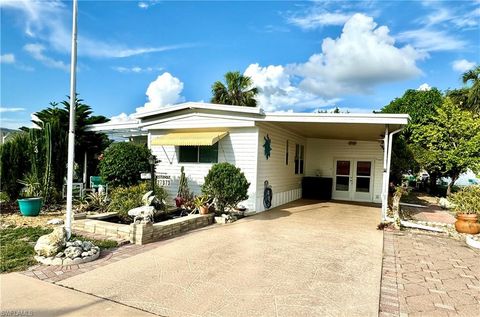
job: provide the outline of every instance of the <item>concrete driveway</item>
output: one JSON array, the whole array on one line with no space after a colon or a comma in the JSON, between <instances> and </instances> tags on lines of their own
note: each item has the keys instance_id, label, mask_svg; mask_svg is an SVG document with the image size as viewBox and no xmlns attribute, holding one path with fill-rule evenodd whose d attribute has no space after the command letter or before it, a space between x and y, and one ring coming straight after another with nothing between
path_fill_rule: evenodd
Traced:
<instances>
[{"instance_id":1,"label":"concrete driveway","mask_svg":"<svg viewBox=\"0 0 480 317\"><path fill-rule=\"evenodd\" d=\"M379 208L333 202L322 203L301 200L230 224L212 226L160 243L158 247L152 250L59 282L62 285L165 316L376 316L378 311L382 255L382 231L376 230L380 213Z\"/></svg>"}]
</instances>

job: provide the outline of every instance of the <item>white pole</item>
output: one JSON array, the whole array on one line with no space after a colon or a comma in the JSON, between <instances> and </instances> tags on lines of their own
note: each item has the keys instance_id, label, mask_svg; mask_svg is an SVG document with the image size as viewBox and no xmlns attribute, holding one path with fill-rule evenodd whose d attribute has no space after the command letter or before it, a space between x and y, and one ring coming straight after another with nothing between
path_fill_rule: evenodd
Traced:
<instances>
[{"instance_id":1,"label":"white pole","mask_svg":"<svg viewBox=\"0 0 480 317\"><path fill-rule=\"evenodd\" d=\"M388 200L388 186L387 167L388 157L387 159L388 151L389 129L388 124L385 128L385 132L383 144L384 146L384 150L383 171L382 194L382 205L381 220L384 221L387 210Z\"/></svg>"},{"instance_id":2,"label":"white pole","mask_svg":"<svg viewBox=\"0 0 480 317\"><path fill-rule=\"evenodd\" d=\"M387 157L387 161L386 180L386 201L388 205L388 192L390 176L391 160L392 151L393 135L397 134L403 130L403 128L400 128L390 133L388 138ZM386 211L385 209L384 220L386 217Z\"/></svg>"},{"instance_id":3,"label":"white pole","mask_svg":"<svg viewBox=\"0 0 480 317\"><path fill-rule=\"evenodd\" d=\"M71 235L72 210L73 194L73 185L74 163L75 130L75 112L76 90L76 73L77 51L77 0L73 0L73 17L72 32L71 55L70 99L69 125L68 144L67 176L67 200L65 228L67 232L67 239L70 239Z\"/></svg>"}]
</instances>

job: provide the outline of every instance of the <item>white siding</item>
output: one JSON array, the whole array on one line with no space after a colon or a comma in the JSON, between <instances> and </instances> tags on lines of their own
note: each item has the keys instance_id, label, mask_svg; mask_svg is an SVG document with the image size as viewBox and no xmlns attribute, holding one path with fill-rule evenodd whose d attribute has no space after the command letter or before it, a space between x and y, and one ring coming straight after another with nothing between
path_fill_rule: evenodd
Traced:
<instances>
[{"instance_id":1,"label":"white siding","mask_svg":"<svg viewBox=\"0 0 480 317\"><path fill-rule=\"evenodd\" d=\"M244 173L247 179L251 184L249 190L249 199L243 204L251 210L255 208L255 199L256 195L255 190L256 178L257 140L257 128L230 128L228 135L219 141L218 162L229 162L240 168ZM173 203L173 200L178 190L178 184L181 166L184 166L190 190L196 194L200 194L204 179L213 164L209 163L178 163L178 147L172 146L151 146L152 152L161 162L157 164L156 172L168 175L171 179L170 185L165 187L169 194L169 203ZM170 130L151 130L151 138L173 132ZM181 130L182 132L187 131L192 132L192 130Z\"/></svg>"},{"instance_id":2,"label":"white siding","mask_svg":"<svg viewBox=\"0 0 480 317\"><path fill-rule=\"evenodd\" d=\"M306 171L306 176L316 176L317 172L324 177L334 177L334 159L370 159L374 161L373 186L373 202L381 202L382 179L383 165L383 152L379 142L363 141L356 141L356 145L349 145L347 140L337 140L315 139L310 138L307 140Z\"/></svg>"},{"instance_id":3,"label":"white siding","mask_svg":"<svg viewBox=\"0 0 480 317\"><path fill-rule=\"evenodd\" d=\"M188 129L197 128L216 128L231 127L229 128L238 127L253 127L254 123L250 121L240 118L236 119L226 118L223 116L219 116L203 114L188 113L172 117L163 119L154 124L147 126L148 130L177 129L188 128Z\"/></svg>"},{"instance_id":4,"label":"white siding","mask_svg":"<svg viewBox=\"0 0 480 317\"><path fill-rule=\"evenodd\" d=\"M296 175L294 170L295 144L302 144L306 146L306 138L281 128L273 124L263 123L259 123L258 148L257 197L256 212L265 210L263 203L264 180L268 180L273 192L272 207L278 206L297 199L301 198L301 183L303 175ZM264 138L267 134L270 136L272 149L270 158L267 160L264 154ZM289 161L287 166L285 157L287 140L289 140Z\"/></svg>"}]
</instances>

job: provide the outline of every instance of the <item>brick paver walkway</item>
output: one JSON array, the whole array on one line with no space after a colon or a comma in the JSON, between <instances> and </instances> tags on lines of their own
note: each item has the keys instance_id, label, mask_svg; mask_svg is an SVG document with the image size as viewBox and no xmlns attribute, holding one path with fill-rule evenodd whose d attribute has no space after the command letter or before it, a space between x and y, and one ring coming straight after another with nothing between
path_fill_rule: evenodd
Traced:
<instances>
[{"instance_id":1,"label":"brick paver walkway","mask_svg":"<svg viewBox=\"0 0 480 317\"><path fill-rule=\"evenodd\" d=\"M431 205L423 208L410 206L402 206L402 210L406 210L410 215L413 220L423 221L430 222L436 222L440 223L453 224L456 220L452 214L447 211L442 209L439 206Z\"/></svg>"},{"instance_id":2,"label":"brick paver walkway","mask_svg":"<svg viewBox=\"0 0 480 317\"><path fill-rule=\"evenodd\" d=\"M101 251L101 255L97 260L83 264L64 266L56 266L36 265L29 268L28 270L20 273L25 275L49 282L56 282L73 276L87 272L95 269L118 261L150 250L158 246L162 241L156 243L152 243L147 245L141 245L129 244L118 247L114 249Z\"/></svg>"},{"instance_id":3,"label":"brick paver walkway","mask_svg":"<svg viewBox=\"0 0 480 317\"><path fill-rule=\"evenodd\" d=\"M480 251L469 248L464 242L438 235L422 234L409 231L390 231L386 230L384 234L384 250L382 282L380 304L380 316L480 316Z\"/></svg>"}]
</instances>

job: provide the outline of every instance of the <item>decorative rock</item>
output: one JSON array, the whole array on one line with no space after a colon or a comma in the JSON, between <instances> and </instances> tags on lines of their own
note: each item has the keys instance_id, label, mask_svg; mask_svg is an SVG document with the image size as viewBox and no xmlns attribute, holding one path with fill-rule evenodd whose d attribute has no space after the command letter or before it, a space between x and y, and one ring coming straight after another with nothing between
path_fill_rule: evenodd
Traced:
<instances>
[{"instance_id":1,"label":"decorative rock","mask_svg":"<svg viewBox=\"0 0 480 317\"><path fill-rule=\"evenodd\" d=\"M439 204L441 208L446 209L452 209L454 206L455 205L447 200L449 199L444 198L440 198L439 200Z\"/></svg>"},{"instance_id":2,"label":"decorative rock","mask_svg":"<svg viewBox=\"0 0 480 317\"><path fill-rule=\"evenodd\" d=\"M69 247L64 250L65 256L72 259L80 256L82 252L82 248L81 247L71 246L73 247Z\"/></svg>"},{"instance_id":3,"label":"decorative rock","mask_svg":"<svg viewBox=\"0 0 480 317\"><path fill-rule=\"evenodd\" d=\"M98 253L99 250L98 247L93 248L91 250L92 254L94 254Z\"/></svg>"},{"instance_id":4,"label":"decorative rock","mask_svg":"<svg viewBox=\"0 0 480 317\"><path fill-rule=\"evenodd\" d=\"M65 256L64 252L60 252L55 256L58 258L64 257Z\"/></svg>"},{"instance_id":5,"label":"decorative rock","mask_svg":"<svg viewBox=\"0 0 480 317\"><path fill-rule=\"evenodd\" d=\"M89 253L87 252L82 252L81 255L82 259L83 258L89 255Z\"/></svg>"},{"instance_id":6,"label":"decorative rock","mask_svg":"<svg viewBox=\"0 0 480 317\"><path fill-rule=\"evenodd\" d=\"M89 251L93 246L93 244L89 241L84 241L82 245L83 250L85 251Z\"/></svg>"},{"instance_id":7,"label":"decorative rock","mask_svg":"<svg viewBox=\"0 0 480 317\"><path fill-rule=\"evenodd\" d=\"M52 233L42 236L38 239L34 249L37 255L49 257L57 254L65 244L65 231L63 227L56 227Z\"/></svg>"},{"instance_id":8,"label":"decorative rock","mask_svg":"<svg viewBox=\"0 0 480 317\"><path fill-rule=\"evenodd\" d=\"M70 242L66 242L66 247L69 247L74 246L74 242L68 241Z\"/></svg>"},{"instance_id":9,"label":"decorative rock","mask_svg":"<svg viewBox=\"0 0 480 317\"><path fill-rule=\"evenodd\" d=\"M154 217L155 213L155 208L152 206L142 206L140 207L134 208L128 211L128 215L132 217L134 217L134 222L137 223L149 223L153 222Z\"/></svg>"},{"instance_id":10,"label":"decorative rock","mask_svg":"<svg viewBox=\"0 0 480 317\"><path fill-rule=\"evenodd\" d=\"M78 247L82 247L83 246L83 242L79 240L75 240L74 243L74 245Z\"/></svg>"},{"instance_id":11,"label":"decorative rock","mask_svg":"<svg viewBox=\"0 0 480 317\"><path fill-rule=\"evenodd\" d=\"M221 217L215 217L215 221L216 223L225 224L227 222L226 219L227 218Z\"/></svg>"},{"instance_id":12,"label":"decorative rock","mask_svg":"<svg viewBox=\"0 0 480 317\"><path fill-rule=\"evenodd\" d=\"M47 220L47 224L56 225L60 225L64 223L64 221L63 220L58 218L53 218L55 219L52 219L48 221Z\"/></svg>"}]
</instances>

